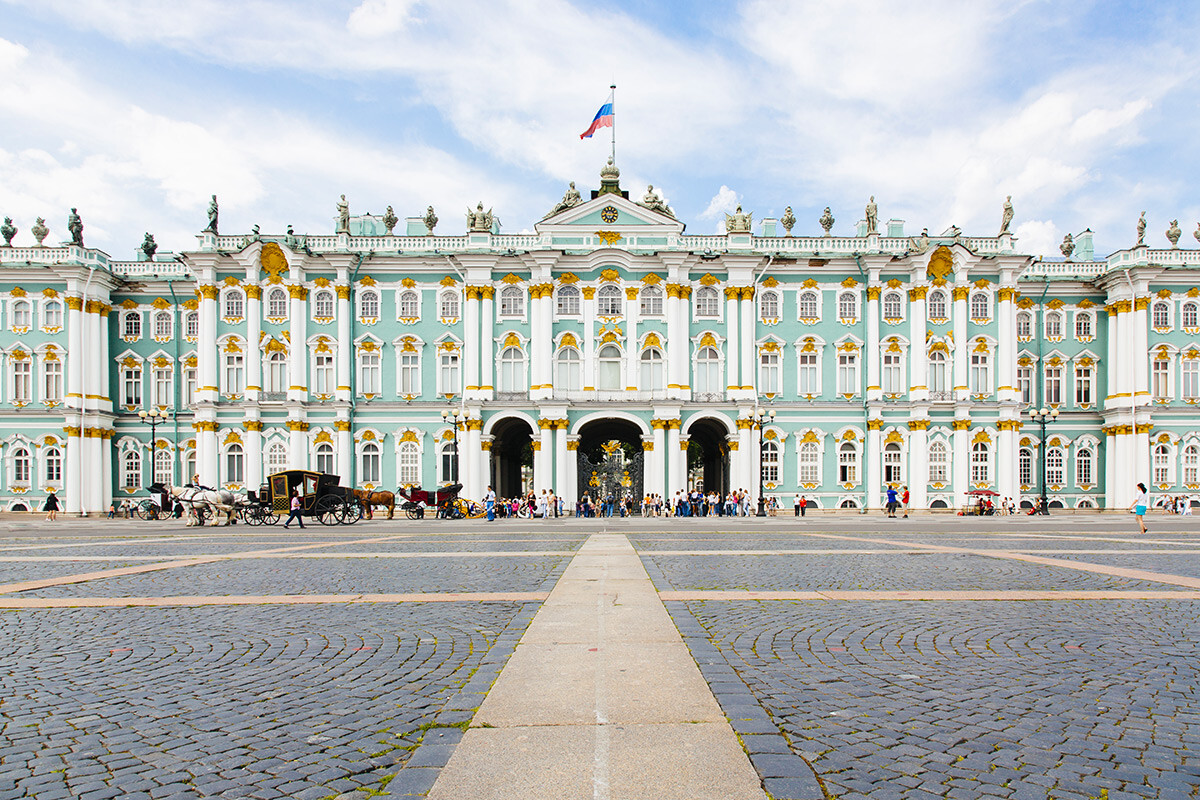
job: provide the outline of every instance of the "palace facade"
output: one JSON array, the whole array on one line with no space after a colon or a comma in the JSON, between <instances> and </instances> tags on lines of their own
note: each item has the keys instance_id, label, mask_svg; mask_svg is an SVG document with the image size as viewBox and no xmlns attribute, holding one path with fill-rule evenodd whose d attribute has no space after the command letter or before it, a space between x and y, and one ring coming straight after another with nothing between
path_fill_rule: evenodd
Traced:
<instances>
[{"instance_id":1,"label":"palace facade","mask_svg":"<svg viewBox=\"0 0 1200 800\"><path fill-rule=\"evenodd\" d=\"M692 235L654 195L631 201L610 164L590 200L571 192L530 234L504 234L480 205L461 234L437 234L420 218L405 220L342 213L332 235L199 234L195 249L171 255L148 247L138 260L121 261L81 244L0 247L0 507L38 508L51 488L65 497L67 511L97 513L155 481L185 483L196 472L208 484L253 489L279 468L305 468L340 474L344 483L386 488L460 480L468 497L551 488L571 500L600 486L596 444L622 441L619 483L632 494L706 488L764 490L789 506L797 493L822 507L880 507L887 485L909 486L914 509L958 507L978 488L1029 503L1041 492L1043 450L1047 493L1061 507L1122 508L1142 480L1156 493L1200 495L1200 251L1140 244L1096 260L1086 231L1067 260L1043 261L1022 253L1014 236L906 235L902 221L859 222L857 236L791 235L792 220L764 220L754 229L747 214L730 215L725 235ZM1043 432L1028 410L1044 407L1058 411ZM138 412L167 412L154 429Z\"/></svg>"}]
</instances>

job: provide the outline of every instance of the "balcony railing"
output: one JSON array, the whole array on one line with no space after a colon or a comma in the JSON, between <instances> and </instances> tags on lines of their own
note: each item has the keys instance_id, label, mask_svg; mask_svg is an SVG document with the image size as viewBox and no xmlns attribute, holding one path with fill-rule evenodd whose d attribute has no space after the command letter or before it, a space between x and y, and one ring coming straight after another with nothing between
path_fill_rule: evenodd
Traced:
<instances>
[{"instance_id":1,"label":"balcony railing","mask_svg":"<svg viewBox=\"0 0 1200 800\"><path fill-rule=\"evenodd\" d=\"M710 392L692 391L692 402L708 403L724 402L726 398L724 392Z\"/></svg>"}]
</instances>

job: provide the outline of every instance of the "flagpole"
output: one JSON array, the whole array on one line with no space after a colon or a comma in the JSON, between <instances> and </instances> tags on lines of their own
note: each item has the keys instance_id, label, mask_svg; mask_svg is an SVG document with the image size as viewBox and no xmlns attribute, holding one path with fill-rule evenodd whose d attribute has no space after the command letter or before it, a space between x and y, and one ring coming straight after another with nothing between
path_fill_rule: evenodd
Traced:
<instances>
[{"instance_id":1,"label":"flagpole","mask_svg":"<svg viewBox=\"0 0 1200 800\"><path fill-rule=\"evenodd\" d=\"M616 85L614 84L610 86L611 92L611 98L613 117L613 122L611 127L612 143L612 150L611 154L614 165L616 164L615 153L615 93Z\"/></svg>"}]
</instances>

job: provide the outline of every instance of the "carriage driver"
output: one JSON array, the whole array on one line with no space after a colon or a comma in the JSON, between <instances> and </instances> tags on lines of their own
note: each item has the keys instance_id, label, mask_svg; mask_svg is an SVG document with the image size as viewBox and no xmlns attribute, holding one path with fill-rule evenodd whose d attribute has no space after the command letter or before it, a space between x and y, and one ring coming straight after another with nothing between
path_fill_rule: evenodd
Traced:
<instances>
[{"instance_id":1,"label":"carriage driver","mask_svg":"<svg viewBox=\"0 0 1200 800\"><path fill-rule=\"evenodd\" d=\"M199 476L198 474L193 474L189 487L195 490L214 491L210 488L200 483Z\"/></svg>"}]
</instances>

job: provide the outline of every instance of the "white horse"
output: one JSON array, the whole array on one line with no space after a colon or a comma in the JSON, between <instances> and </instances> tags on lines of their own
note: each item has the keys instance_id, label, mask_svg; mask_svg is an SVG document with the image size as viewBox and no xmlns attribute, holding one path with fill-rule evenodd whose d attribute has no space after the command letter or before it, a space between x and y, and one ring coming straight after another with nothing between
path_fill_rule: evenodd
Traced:
<instances>
[{"instance_id":1,"label":"white horse","mask_svg":"<svg viewBox=\"0 0 1200 800\"><path fill-rule=\"evenodd\" d=\"M196 489L190 486L176 486L164 487L156 483L150 490L157 491L164 489L187 509L188 521L186 525L191 526L201 525L200 509L212 512L213 519L212 526L227 525L231 524L237 508L248 503L247 497L227 490Z\"/></svg>"}]
</instances>

